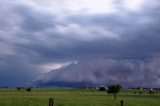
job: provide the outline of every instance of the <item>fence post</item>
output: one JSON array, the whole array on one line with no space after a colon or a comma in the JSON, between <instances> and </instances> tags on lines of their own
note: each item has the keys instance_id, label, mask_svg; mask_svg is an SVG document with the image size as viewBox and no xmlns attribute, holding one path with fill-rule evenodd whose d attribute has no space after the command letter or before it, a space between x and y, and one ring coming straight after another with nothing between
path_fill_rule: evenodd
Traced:
<instances>
[{"instance_id":1,"label":"fence post","mask_svg":"<svg viewBox=\"0 0 160 106\"><path fill-rule=\"evenodd\" d=\"M53 98L49 98L49 106L54 106Z\"/></svg>"},{"instance_id":2,"label":"fence post","mask_svg":"<svg viewBox=\"0 0 160 106\"><path fill-rule=\"evenodd\" d=\"M121 100L121 106L124 106L124 102L125 101Z\"/></svg>"}]
</instances>

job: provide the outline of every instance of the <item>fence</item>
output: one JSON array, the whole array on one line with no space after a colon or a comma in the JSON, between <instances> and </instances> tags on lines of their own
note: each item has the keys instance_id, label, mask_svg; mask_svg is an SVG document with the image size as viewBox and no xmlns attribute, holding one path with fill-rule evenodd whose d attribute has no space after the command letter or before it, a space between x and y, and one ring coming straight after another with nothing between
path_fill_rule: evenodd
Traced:
<instances>
[{"instance_id":1,"label":"fence","mask_svg":"<svg viewBox=\"0 0 160 106\"><path fill-rule=\"evenodd\" d=\"M49 106L54 106L54 102L53 98L49 98ZM124 106L124 101L122 99L120 102L120 106Z\"/></svg>"}]
</instances>

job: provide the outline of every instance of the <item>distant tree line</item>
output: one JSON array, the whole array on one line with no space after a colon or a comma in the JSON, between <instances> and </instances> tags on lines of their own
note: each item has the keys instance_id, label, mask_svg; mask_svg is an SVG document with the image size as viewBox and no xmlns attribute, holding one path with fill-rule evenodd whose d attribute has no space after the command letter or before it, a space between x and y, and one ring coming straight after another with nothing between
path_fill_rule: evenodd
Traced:
<instances>
[{"instance_id":1,"label":"distant tree line","mask_svg":"<svg viewBox=\"0 0 160 106\"><path fill-rule=\"evenodd\" d=\"M15 88L19 91L23 91L21 90L25 91L24 90L27 92L31 92L32 88L33 87L25 87L27 88L23 87L17 87Z\"/></svg>"}]
</instances>

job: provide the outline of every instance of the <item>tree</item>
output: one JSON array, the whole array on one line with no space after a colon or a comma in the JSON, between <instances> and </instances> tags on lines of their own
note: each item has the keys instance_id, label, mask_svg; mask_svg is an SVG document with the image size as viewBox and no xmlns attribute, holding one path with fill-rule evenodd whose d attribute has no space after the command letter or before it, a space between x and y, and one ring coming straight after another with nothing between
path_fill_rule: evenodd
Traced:
<instances>
[{"instance_id":1,"label":"tree","mask_svg":"<svg viewBox=\"0 0 160 106\"><path fill-rule=\"evenodd\" d=\"M30 92L32 88L26 88L26 91L29 92Z\"/></svg>"},{"instance_id":2,"label":"tree","mask_svg":"<svg viewBox=\"0 0 160 106\"><path fill-rule=\"evenodd\" d=\"M108 94L112 93L114 98L114 104L115 102L117 97L117 93L119 93L122 87L120 86L122 85L116 84L111 85L113 86L108 86L108 91L107 89Z\"/></svg>"},{"instance_id":3,"label":"tree","mask_svg":"<svg viewBox=\"0 0 160 106\"><path fill-rule=\"evenodd\" d=\"M17 87L15 88L19 91L21 91L21 87Z\"/></svg>"},{"instance_id":4,"label":"tree","mask_svg":"<svg viewBox=\"0 0 160 106\"><path fill-rule=\"evenodd\" d=\"M104 87L99 87L99 91L105 91L107 89Z\"/></svg>"},{"instance_id":5,"label":"tree","mask_svg":"<svg viewBox=\"0 0 160 106\"><path fill-rule=\"evenodd\" d=\"M149 92L149 94L154 94L155 93L153 89L150 89Z\"/></svg>"}]
</instances>

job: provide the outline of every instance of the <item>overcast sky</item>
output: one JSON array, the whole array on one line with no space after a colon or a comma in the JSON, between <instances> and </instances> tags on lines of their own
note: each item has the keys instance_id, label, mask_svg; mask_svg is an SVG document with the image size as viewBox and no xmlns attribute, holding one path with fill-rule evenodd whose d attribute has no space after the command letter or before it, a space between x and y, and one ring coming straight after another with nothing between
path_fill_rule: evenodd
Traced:
<instances>
[{"instance_id":1,"label":"overcast sky","mask_svg":"<svg viewBox=\"0 0 160 106\"><path fill-rule=\"evenodd\" d=\"M148 87L160 87L160 10L160 0L13 0L0 0L0 77L0 86L40 86L44 87L51 86L81 86L104 85L108 85L114 83L118 83L124 86L129 87L143 86Z\"/></svg>"}]
</instances>

